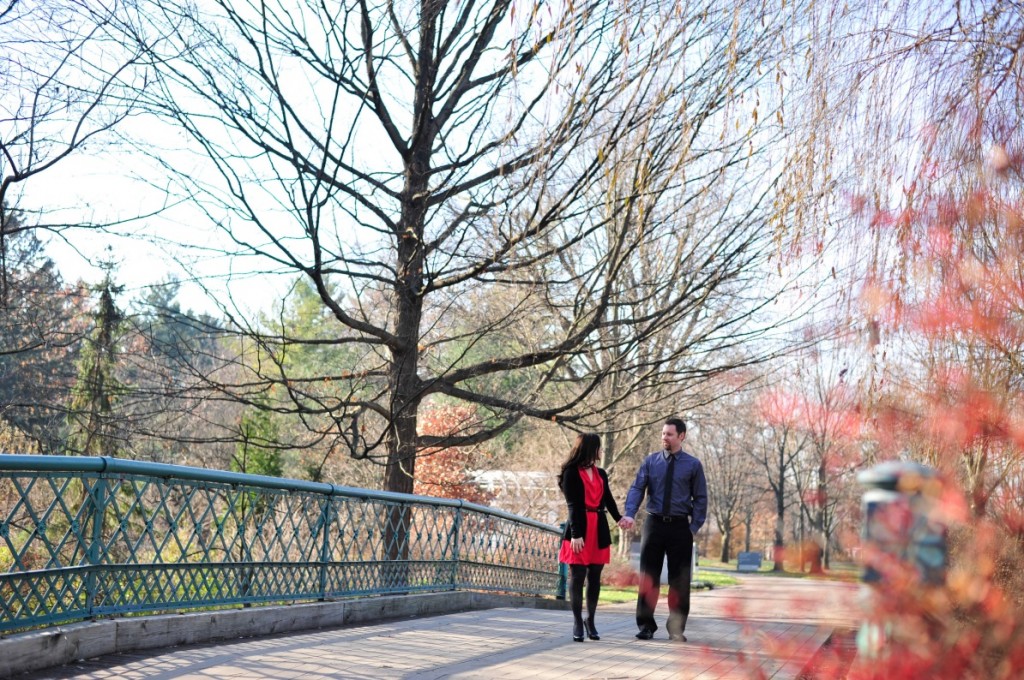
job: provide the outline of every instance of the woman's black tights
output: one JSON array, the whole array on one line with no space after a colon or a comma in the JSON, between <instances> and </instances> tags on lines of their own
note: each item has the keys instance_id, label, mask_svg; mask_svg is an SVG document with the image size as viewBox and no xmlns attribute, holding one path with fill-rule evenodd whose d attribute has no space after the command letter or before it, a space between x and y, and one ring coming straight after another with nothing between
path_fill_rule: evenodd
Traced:
<instances>
[{"instance_id":1,"label":"woman's black tights","mask_svg":"<svg viewBox=\"0 0 1024 680\"><path fill-rule=\"evenodd\" d=\"M586 601L588 622L593 626L593 622L601 587L601 573L604 565L600 564L590 565L570 565L570 580L569 584L570 602L575 622L582 623L583 588L586 580Z\"/></svg>"}]
</instances>

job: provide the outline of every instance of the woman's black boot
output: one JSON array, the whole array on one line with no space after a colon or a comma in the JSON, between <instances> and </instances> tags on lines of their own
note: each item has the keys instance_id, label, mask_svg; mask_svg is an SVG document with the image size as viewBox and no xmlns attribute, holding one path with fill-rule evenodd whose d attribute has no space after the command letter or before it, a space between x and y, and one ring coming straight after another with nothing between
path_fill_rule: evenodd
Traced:
<instances>
[{"instance_id":1,"label":"woman's black boot","mask_svg":"<svg viewBox=\"0 0 1024 680\"><path fill-rule=\"evenodd\" d=\"M589 639L599 641L600 637L594 623L594 619L600 595L600 581L602 565L590 565L588 569L587 584L586 603L587 617L585 621L586 629Z\"/></svg>"},{"instance_id":2,"label":"woman's black boot","mask_svg":"<svg viewBox=\"0 0 1024 680\"><path fill-rule=\"evenodd\" d=\"M583 589L587 571L587 567L583 565L570 565L569 593L571 609L574 621L573 630L573 640L577 642L583 642L584 638L584 630L582 614L583 608Z\"/></svg>"}]
</instances>

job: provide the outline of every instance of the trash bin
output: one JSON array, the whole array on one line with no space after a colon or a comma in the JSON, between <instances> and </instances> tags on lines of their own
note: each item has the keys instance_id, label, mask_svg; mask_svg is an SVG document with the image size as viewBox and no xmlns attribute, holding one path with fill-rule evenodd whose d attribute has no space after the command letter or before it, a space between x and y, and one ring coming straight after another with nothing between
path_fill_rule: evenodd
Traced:
<instances>
[{"instance_id":1,"label":"trash bin","mask_svg":"<svg viewBox=\"0 0 1024 680\"><path fill-rule=\"evenodd\" d=\"M869 555L875 552L876 558L865 558L861 579L867 589L862 594L869 609L874 610L874 599L885 578L879 559L891 560L915 568L924 587L944 584L948 563L947 525L940 518L939 498L943 487L937 471L919 463L892 461L875 466L858 474L858 482L866 488L862 497L862 539ZM858 634L858 652L867 657L877 657L892 633L890 623L870 615L863 623Z\"/></svg>"}]
</instances>

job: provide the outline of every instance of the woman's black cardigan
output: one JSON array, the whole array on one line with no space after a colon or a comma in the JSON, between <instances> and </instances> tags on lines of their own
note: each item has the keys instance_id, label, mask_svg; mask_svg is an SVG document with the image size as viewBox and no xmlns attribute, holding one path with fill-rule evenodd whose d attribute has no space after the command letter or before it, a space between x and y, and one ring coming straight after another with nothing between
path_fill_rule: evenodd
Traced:
<instances>
[{"instance_id":1,"label":"woman's black cardigan","mask_svg":"<svg viewBox=\"0 0 1024 680\"><path fill-rule=\"evenodd\" d=\"M586 512L584 484L579 468L572 467L563 471L561 488L569 510L569 520L566 524L562 540L586 537ZM597 509L598 529L598 548L604 548L611 545L611 533L605 509L618 521L622 517L610 490L607 474L603 469L595 468L603 483L604 491L601 506Z\"/></svg>"}]
</instances>

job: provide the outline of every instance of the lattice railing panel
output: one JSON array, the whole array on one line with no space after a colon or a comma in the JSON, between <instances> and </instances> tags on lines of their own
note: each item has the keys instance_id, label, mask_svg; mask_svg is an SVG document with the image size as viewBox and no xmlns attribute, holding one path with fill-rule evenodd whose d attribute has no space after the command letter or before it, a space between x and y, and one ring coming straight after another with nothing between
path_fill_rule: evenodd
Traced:
<instances>
[{"instance_id":1,"label":"lattice railing panel","mask_svg":"<svg viewBox=\"0 0 1024 680\"><path fill-rule=\"evenodd\" d=\"M463 502L200 469L102 458L0 455L0 632L105 615L251 603L319 599L358 595L476 589L543 595L555 594L559 587L557 564L558 532L556 528Z\"/></svg>"}]
</instances>

